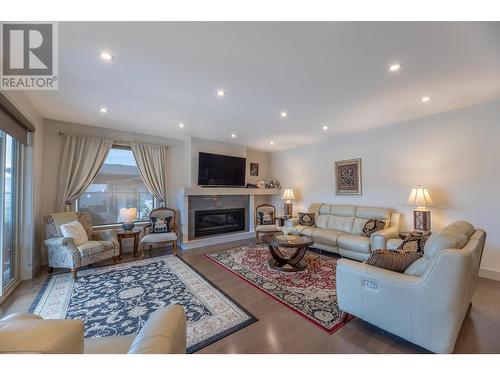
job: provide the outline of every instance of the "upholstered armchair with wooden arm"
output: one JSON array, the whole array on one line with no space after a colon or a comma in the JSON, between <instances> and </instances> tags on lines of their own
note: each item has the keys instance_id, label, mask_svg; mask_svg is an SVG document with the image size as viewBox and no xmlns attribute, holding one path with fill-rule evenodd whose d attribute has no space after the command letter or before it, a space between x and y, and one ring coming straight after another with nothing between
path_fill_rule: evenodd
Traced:
<instances>
[{"instance_id":1,"label":"upholstered armchair with wooden arm","mask_svg":"<svg viewBox=\"0 0 500 375\"><path fill-rule=\"evenodd\" d=\"M279 232L281 231L278 225L276 225L276 209L273 205L269 204L261 204L255 208L255 228L256 240L259 244L261 233L266 234ZM267 215L269 221L267 224L264 220Z\"/></svg>"},{"instance_id":2,"label":"upholstered armchair with wooden arm","mask_svg":"<svg viewBox=\"0 0 500 375\"><path fill-rule=\"evenodd\" d=\"M45 230L45 244L48 250L48 254L49 272L52 272L53 268L67 268L71 269L74 278L76 278L78 269L88 265L112 258L116 260L119 254L119 245L115 230L94 230L92 224L89 213L83 212L72 212L66 212L54 213L43 218ZM76 220L80 222L85 230L89 241L79 246L77 246L72 238L63 236L60 226Z\"/></svg>"},{"instance_id":3,"label":"upholstered armchair with wooden arm","mask_svg":"<svg viewBox=\"0 0 500 375\"><path fill-rule=\"evenodd\" d=\"M174 255L177 255L177 235L178 227L176 217L176 210L169 208L164 207L155 209L150 212L150 223L144 227L144 235L141 240L142 248L142 256L144 259L144 247L149 245L150 253L154 245L166 245L171 244L172 246ZM155 220L156 225L153 228L152 221Z\"/></svg>"}]
</instances>

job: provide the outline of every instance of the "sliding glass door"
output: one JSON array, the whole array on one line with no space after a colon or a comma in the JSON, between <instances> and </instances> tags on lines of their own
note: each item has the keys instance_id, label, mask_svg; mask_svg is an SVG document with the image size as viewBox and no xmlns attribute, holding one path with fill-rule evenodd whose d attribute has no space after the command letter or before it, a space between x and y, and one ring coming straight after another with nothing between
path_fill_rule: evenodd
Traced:
<instances>
[{"instance_id":1,"label":"sliding glass door","mask_svg":"<svg viewBox=\"0 0 500 375\"><path fill-rule=\"evenodd\" d=\"M5 294L16 282L19 274L17 264L18 255L16 251L16 230L15 226L16 220L16 214L17 168L17 155L18 141L2 131L0 131L0 266L0 278L1 282L0 289L0 296Z\"/></svg>"}]
</instances>

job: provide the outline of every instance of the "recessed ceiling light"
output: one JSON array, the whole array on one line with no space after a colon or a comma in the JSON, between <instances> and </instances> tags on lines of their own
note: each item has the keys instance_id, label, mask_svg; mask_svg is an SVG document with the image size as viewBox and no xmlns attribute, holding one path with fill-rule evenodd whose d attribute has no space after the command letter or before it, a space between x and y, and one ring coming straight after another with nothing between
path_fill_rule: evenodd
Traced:
<instances>
[{"instance_id":1,"label":"recessed ceiling light","mask_svg":"<svg viewBox=\"0 0 500 375\"><path fill-rule=\"evenodd\" d=\"M288 115L288 113L284 111L283 112L282 111L280 115L282 118L286 118Z\"/></svg>"},{"instance_id":2,"label":"recessed ceiling light","mask_svg":"<svg viewBox=\"0 0 500 375\"><path fill-rule=\"evenodd\" d=\"M325 125L321 128L324 130L328 130L328 126Z\"/></svg>"},{"instance_id":3,"label":"recessed ceiling light","mask_svg":"<svg viewBox=\"0 0 500 375\"><path fill-rule=\"evenodd\" d=\"M403 65L399 63L395 63L391 65L390 64L389 70L393 72L396 71L400 70L402 66Z\"/></svg>"},{"instance_id":4,"label":"recessed ceiling light","mask_svg":"<svg viewBox=\"0 0 500 375\"><path fill-rule=\"evenodd\" d=\"M270 145L274 145L274 141L270 141Z\"/></svg>"},{"instance_id":5,"label":"recessed ceiling light","mask_svg":"<svg viewBox=\"0 0 500 375\"><path fill-rule=\"evenodd\" d=\"M428 96L423 96L421 99L422 102L428 102L432 99Z\"/></svg>"},{"instance_id":6,"label":"recessed ceiling light","mask_svg":"<svg viewBox=\"0 0 500 375\"><path fill-rule=\"evenodd\" d=\"M185 126L185 124L183 123L179 123L179 128L184 128Z\"/></svg>"},{"instance_id":7,"label":"recessed ceiling light","mask_svg":"<svg viewBox=\"0 0 500 375\"><path fill-rule=\"evenodd\" d=\"M236 134L232 133L234 134L231 134L232 139L233 138L236 138Z\"/></svg>"},{"instance_id":8,"label":"recessed ceiling light","mask_svg":"<svg viewBox=\"0 0 500 375\"><path fill-rule=\"evenodd\" d=\"M113 60L114 56L107 52L103 52L105 51L101 52L100 52L99 56L104 60L109 61Z\"/></svg>"},{"instance_id":9,"label":"recessed ceiling light","mask_svg":"<svg viewBox=\"0 0 500 375\"><path fill-rule=\"evenodd\" d=\"M104 113L108 113L108 109L105 107L100 107L99 110L99 112Z\"/></svg>"},{"instance_id":10,"label":"recessed ceiling light","mask_svg":"<svg viewBox=\"0 0 500 375\"><path fill-rule=\"evenodd\" d=\"M222 97L226 95L226 92L224 90L220 89L218 90L217 90L216 94L218 95L216 96Z\"/></svg>"}]
</instances>

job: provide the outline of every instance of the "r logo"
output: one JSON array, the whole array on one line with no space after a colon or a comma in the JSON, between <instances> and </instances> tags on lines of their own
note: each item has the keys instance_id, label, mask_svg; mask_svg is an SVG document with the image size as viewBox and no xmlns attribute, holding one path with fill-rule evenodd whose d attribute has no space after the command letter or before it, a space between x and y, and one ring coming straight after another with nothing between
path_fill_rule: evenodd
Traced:
<instances>
[{"instance_id":1,"label":"r logo","mask_svg":"<svg viewBox=\"0 0 500 375\"><path fill-rule=\"evenodd\" d=\"M48 24L3 23L2 26L2 45L3 59L2 76L49 76L53 75L53 48L53 24Z\"/></svg>"}]
</instances>

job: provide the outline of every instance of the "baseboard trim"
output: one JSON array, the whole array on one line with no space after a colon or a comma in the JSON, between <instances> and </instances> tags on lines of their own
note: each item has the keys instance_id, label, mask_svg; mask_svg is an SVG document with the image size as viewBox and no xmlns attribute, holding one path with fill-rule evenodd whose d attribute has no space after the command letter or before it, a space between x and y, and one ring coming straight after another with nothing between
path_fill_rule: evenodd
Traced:
<instances>
[{"instance_id":1,"label":"baseboard trim","mask_svg":"<svg viewBox=\"0 0 500 375\"><path fill-rule=\"evenodd\" d=\"M500 281L500 271L485 268L481 268L479 272L479 276L485 278L491 279L493 280Z\"/></svg>"}]
</instances>

